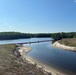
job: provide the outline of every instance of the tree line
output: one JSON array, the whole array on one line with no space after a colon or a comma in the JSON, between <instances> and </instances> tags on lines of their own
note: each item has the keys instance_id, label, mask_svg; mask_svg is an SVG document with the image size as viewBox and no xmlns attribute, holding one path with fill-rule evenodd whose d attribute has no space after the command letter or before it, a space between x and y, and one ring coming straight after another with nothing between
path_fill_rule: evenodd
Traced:
<instances>
[{"instance_id":1,"label":"tree line","mask_svg":"<svg viewBox=\"0 0 76 75\"><path fill-rule=\"evenodd\" d=\"M26 33L14 32L0 32L0 40L4 40L17 39L29 38L38 37L51 37L51 35L47 33L34 34L30 33Z\"/></svg>"},{"instance_id":2,"label":"tree line","mask_svg":"<svg viewBox=\"0 0 76 75\"><path fill-rule=\"evenodd\" d=\"M52 37L55 41L65 38L76 38L76 32L66 32L68 33L64 32L60 32L62 33L52 33Z\"/></svg>"},{"instance_id":3,"label":"tree line","mask_svg":"<svg viewBox=\"0 0 76 75\"><path fill-rule=\"evenodd\" d=\"M54 39L55 41L58 40L62 39L63 38L76 38L76 32L71 32L65 33L67 32L55 33L38 33L34 34L30 33L26 33L14 32L0 32L0 40L5 40L16 39L29 38L38 37L36 38L46 37L50 37Z\"/></svg>"}]
</instances>

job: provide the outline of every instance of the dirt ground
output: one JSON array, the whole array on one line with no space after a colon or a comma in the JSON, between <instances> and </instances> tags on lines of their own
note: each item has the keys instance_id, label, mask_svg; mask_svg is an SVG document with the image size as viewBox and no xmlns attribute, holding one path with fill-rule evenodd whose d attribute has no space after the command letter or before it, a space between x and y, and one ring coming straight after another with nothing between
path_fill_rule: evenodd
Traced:
<instances>
[{"instance_id":1,"label":"dirt ground","mask_svg":"<svg viewBox=\"0 0 76 75\"><path fill-rule=\"evenodd\" d=\"M0 75L51 75L50 73L44 73L41 69L36 68L36 65L33 65L25 62L23 62L22 58L20 56L17 52L14 51L17 51L17 48L16 45L0 45ZM14 52L16 53L14 54ZM15 55L16 54L16 55Z\"/></svg>"},{"instance_id":2,"label":"dirt ground","mask_svg":"<svg viewBox=\"0 0 76 75\"><path fill-rule=\"evenodd\" d=\"M67 39L63 39L59 40L60 43L65 45L70 46L76 47L76 38L65 38Z\"/></svg>"}]
</instances>

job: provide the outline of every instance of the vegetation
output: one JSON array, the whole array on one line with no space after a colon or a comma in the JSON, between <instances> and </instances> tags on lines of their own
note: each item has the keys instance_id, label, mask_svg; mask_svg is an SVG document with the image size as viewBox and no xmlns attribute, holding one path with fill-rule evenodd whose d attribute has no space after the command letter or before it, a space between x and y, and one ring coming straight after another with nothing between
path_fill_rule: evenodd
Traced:
<instances>
[{"instance_id":1,"label":"vegetation","mask_svg":"<svg viewBox=\"0 0 76 75\"><path fill-rule=\"evenodd\" d=\"M69 46L73 46L76 47L76 38L65 38L67 39L63 39L59 40L59 43Z\"/></svg>"},{"instance_id":2,"label":"vegetation","mask_svg":"<svg viewBox=\"0 0 76 75\"><path fill-rule=\"evenodd\" d=\"M22 58L20 57L17 58L14 54L15 49L17 49L16 45L0 45L0 75L50 75L52 74L48 74L42 73L44 72L40 69L36 68L36 65L33 65L22 61L24 60L20 59Z\"/></svg>"},{"instance_id":3,"label":"vegetation","mask_svg":"<svg viewBox=\"0 0 76 75\"><path fill-rule=\"evenodd\" d=\"M34 34L26 33L14 32L0 32L0 40L4 40L15 39L20 39L25 38L38 37L51 37L51 34L45 34L47 33L43 34L45 33L38 34Z\"/></svg>"},{"instance_id":4,"label":"vegetation","mask_svg":"<svg viewBox=\"0 0 76 75\"><path fill-rule=\"evenodd\" d=\"M67 33L61 32L63 33L56 33L52 34L52 39L53 37L54 41L58 41L57 40L62 44L69 46L73 46L76 47L76 32L71 32Z\"/></svg>"},{"instance_id":5,"label":"vegetation","mask_svg":"<svg viewBox=\"0 0 76 75\"><path fill-rule=\"evenodd\" d=\"M30 38L30 35L28 34L17 32L1 32L0 35L0 40L4 40L15 39L26 38Z\"/></svg>"},{"instance_id":6,"label":"vegetation","mask_svg":"<svg viewBox=\"0 0 76 75\"><path fill-rule=\"evenodd\" d=\"M4 40L15 39L19 39L26 38L39 37L37 38L41 37L39 38L44 37L50 37L54 39L55 41L58 40L62 39L63 38L76 38L76 32L71 32L67 33L61 32L63 33L41 33L33 34L27 33L13 32L0 32L0 40Z\"/></svg>"},{"instance_id":7,"label":"vegetation","mask_svg":"<svg viewBox=\"0 0 76 75\"><path fill-rule=\"evenodd\" d=\"M52 37L55 41L58 40L65 38L76 38L76 32L71 32L67 33L61 32L63 33L54 33L53 32Z\"/></svg>"}]
</instances>

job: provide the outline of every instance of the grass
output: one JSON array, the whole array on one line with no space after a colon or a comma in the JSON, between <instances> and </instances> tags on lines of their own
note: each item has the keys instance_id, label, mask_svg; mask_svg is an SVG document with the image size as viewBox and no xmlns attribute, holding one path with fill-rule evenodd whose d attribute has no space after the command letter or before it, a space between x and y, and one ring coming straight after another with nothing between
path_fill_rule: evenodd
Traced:
<instances>
[{"instance_id":1,"label":"grass","mask_svg":"<svg viewBox=\"0 0 76 75\"><path fill-rule=\"evenodd\" d=\"M16 45L0 45L0 75L50 75L52 74L48 74L42 73L44 72L40 69L37 69L36 66L28 63L24 62L23 61L20 56L20 58L18 58L14 55L13 51L16 50Z\"/></svg>"},{"instance_id":2,"label":"grass","mask_svg":"<svg viewBox=\"0 0 76 75\"><path fill-rule=\"evenodd\" d=\"M59 40L60 43L65 45L70 46L76 47L76 38L65 38L67 39L63 39Z\"/></svg>"}]
</instances>

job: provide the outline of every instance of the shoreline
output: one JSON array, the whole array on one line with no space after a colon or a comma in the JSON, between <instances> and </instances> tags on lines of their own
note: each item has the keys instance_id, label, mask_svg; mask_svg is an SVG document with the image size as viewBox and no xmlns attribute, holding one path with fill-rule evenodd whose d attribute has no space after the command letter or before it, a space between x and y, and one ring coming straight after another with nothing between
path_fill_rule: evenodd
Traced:
<instances>
[{"instance_id":1,"label":"shoreline","mask_svg":"<svg viewBox=\"0 0 76 75\"><path fill-rule=\"evenodd\" d=\"M67 50L76 52L76 47L68 46L67 46L63 44L61 44L57 41L53 43L53 47L54 47Z\"/></svg>"},{"instance_id":2,"label":"shoreline","mask_svg":"<svg viewBox=\"0 0 76 75\"><path fill-rule=\"evenodd\" d=\"M28 56L27 57L27 53L31 51L33 49L31 47L27 46L20 46L18 51L19 51L20 54L24 62L26 62L36 66L36 68L40 69L45 73L47 73L51 75L68 75L70 74L66 74L62 72L55 70L55 69L48 66L42 63L41 63L38 61Z\"/></svg>"}]
</instances>

